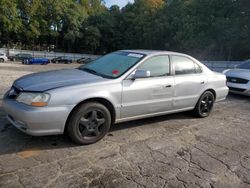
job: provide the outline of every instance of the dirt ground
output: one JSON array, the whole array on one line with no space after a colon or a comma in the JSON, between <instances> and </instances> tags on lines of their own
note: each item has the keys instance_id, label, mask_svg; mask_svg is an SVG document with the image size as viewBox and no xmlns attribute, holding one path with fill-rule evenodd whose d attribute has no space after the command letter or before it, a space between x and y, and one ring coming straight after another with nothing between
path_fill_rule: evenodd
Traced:
<instances>
[{"instance_id":1,"label":"dirt ground","mask_svg":"<svg viewBox=\"0 0 250 188\"><path fill-rule=\"evenodd\" d=\"M103 187L110 188L125 187L129 188L140 187L146 187L150 188L157 187L189 187L234 188L239 187L246 188L250 186L250 98L236 95L229 95L227 100L216 104L210 117L203 119L197 119L189 113L182 113L146 119L115 125L107 136L98 143L86 146L76 146L64 135L40 137L31 137L21 132L8 123L0 103L0 187L61 187ZM0 64L0 99L16 78L29 73L54 69L77 67L77 64L67 65L48 65L44 66L36 65L23 65L16 63Z\"/></svg>"}]
</instances>

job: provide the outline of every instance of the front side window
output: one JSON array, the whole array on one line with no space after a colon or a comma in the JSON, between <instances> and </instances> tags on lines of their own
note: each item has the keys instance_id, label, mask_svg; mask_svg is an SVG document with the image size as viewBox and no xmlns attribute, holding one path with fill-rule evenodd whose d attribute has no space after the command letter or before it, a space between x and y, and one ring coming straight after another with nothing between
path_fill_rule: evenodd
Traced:
<instances>
[{"instance_id":1,"label":"front side window","mask_svg":"<svg viewBox=\"0 0 250 188\"><path fill-rule=\"evenodd\" d=\"M153 77L166 76L170 75L170 65L169 56L165 55L162 55L158 56L152 57L147 60L140 65L137 69L139 70L143 70L150 71L150 77Z\"/></svg>"},{"instance_id":2,"label":"front side window","mask_svg":"<svg viewBox=\"0 0 250 188\"><path fill-rule=\"evenodd\" d=\"M192 74L199 73L203 72L202 71L201 67L190 59L186 57L180 56L172 56L172 62L174 67L175 73L175 75Z\"/></svg>"},{"instance_id":3,"label":"front side window","mask_svg":"<svg viewBox=\"0 0 250 188\"><path fill-rule=\"evenodd\" d=\"M109 78L116 78L120 76L141 60L144 56L143 54L134 53L130 52L125 52L119 51L121 52L116 52L109 54L108 54L85 65L79 67L79 69L94 74Z\"/></svg>"}]
</instances>

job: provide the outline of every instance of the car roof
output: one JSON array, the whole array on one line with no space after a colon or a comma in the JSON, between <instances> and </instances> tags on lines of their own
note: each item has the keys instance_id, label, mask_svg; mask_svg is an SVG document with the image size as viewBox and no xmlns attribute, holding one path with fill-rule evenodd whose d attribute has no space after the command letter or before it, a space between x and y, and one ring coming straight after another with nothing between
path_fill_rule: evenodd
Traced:
<instances>
[{"instance_id":1,"label":"car roof","mask_svg":"<svg viewBox=\"0 0 250 188\"><path fill-rule=\"evenodd\" d=\"M188 55L176 52L170 51L153 50L143 50L140 49L136 50L119 50L123 52L137 53L145 55L150 55L165 54L170 54L181 55L188 56Z\"/></svg>"}]
</instances>

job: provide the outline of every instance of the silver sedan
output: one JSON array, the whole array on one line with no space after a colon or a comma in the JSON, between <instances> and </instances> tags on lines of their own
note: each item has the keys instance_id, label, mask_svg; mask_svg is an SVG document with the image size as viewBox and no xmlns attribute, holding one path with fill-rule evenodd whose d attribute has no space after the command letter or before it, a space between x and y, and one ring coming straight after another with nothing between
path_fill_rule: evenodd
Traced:
<instances>
[{"instance_id":1,"label":"silver sedan","mask_svg":"<svg viewBox=\"0 0 250 188\"><path fill-rule=\"evenodd\" d=\"M4 109L8 113L7 118L15 127L28 134L37 136L61 134L67 132L71 139L77 143L82 144L88 144L96 142L105 136L112 124L143 118L168 114L178 112L192 110L197 117L207 117L210 113L213 107L214 102L220 101L225 99L228 93L228 89L225 75L219 73L213 72L194 58L184 54L172 52L164 51L130 50L123 50L106 55L88 64L81 66L77 69L59 70L32 74L22 77L14 82L12 87L5 95L3 102Z\"/></svg>"},{"instance_id":2,"label":"silver sedan","mask_svg":"<svg viewBox=\"0 0 250 188\"><path fill-rule=\"evenodd\" d=\"M249 60L234 68L236 69L230 69L223 71L227 78L227 86L229 87L229 91L232 93L246 95L246 96L250 96L250 60Z\"/></svg>"}]
</instances>

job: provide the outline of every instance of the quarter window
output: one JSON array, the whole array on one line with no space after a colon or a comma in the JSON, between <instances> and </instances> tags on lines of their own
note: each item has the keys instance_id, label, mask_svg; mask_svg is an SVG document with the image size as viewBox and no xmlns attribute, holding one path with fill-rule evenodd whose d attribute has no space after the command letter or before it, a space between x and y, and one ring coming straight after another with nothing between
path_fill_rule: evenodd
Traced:
<instances>
[{"instance_id":1,"label":"quarter window","mask_svg":"<svg viewBox=\"0 0 250 188\"><path fill-rule=\"evenodd\" d=\"M143 70L150 71L150 76L153 77L166 76L170 75L170 65L169 56L163 55L159 56L156 56L151 58L147 60L137 68L140 70Z\"/></svg>"},{"instance_id":2,"label":"quarter window","mask_svg":"<svg viewBox=\"0 0 250 188\"><path fill-rule=\"evenodd\" d=\"M190 74L201 73L202 71L201 67L197 64L192 61L191 59L181 56L172 56L172 62L174 67L175 73L175 75Z\"/></svg>"},{"instance_id":3,"label":"quarter window","mask_svg":"<svg viewBox=\"0 0 250 188\"><path fill-rule=\"evenodd\" d=\"M194 63L195 67L195 72L198 73L202 73L202 69L198 64Z\"/></svg>"}]
</instances>

